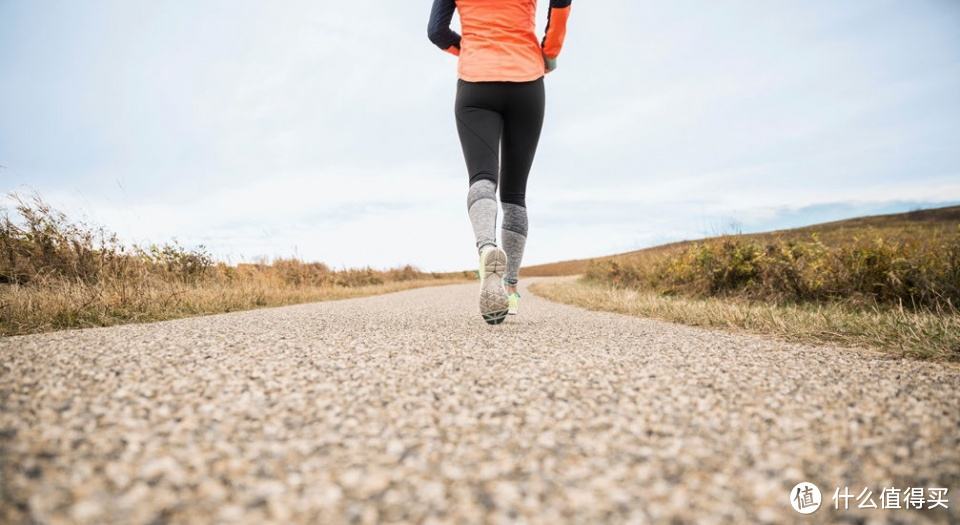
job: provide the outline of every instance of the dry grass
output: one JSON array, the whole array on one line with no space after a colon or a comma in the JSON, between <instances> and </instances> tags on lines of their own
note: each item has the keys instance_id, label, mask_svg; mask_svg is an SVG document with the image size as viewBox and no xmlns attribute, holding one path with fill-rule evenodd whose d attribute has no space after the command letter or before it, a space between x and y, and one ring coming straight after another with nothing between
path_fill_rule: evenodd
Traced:
<instances>
[{"instance_id":1,"label":"dry grass","mask_svg":"<svg viewBox=\"0 0 960 525\"><path fill-rule=\"evenodd\" d=\"M386 293L417 287L461 282L473 278L471 272L426 273L409 266L387 270L377 270L369 268L333 270L321 263L308 263L293 259L279 259L270 263L230 265L216 262L202 247L190 250L174 244L144 247L123 245L116 236L102 228L73 222L37 197L28 200L12 195L14 217L7 212L0 218L0 335L16 335L52 330L160 320L254 308Z\"/></svg>"},{"instance_id":2,"label":"dry grass","mask_svg":"<svg viewBox=\"0 0 960 525\"><path fill-rule=\"evenodd\" d=\"M893 355L956 362L960 361L960 316L956 313L936 313L898 308L852 308L842 303L806 304L774 304L730 298L689 298L664 296L652 291L619 288L594 282L568 279L554 282L536 283L530 286L531 291L548 299L591 309L659 319L696 326L734 330L775 336L787 341L831 344L879 349Z\"/></svg>"},{"instance_id":3,"label":"dry grass","mask_svg":"<svg viewBox=\"0 0 960 525\"><path fill-rule=\"evenodd\" d=\"M583 274L581 281L536 285L532 288L546 297L591 308L659 318L699 326L742 329L790 340L878 348L895 354L960 362L960 206L900 214L859 218L796 229L749 235L728 235L700 241L685 241L602 258L560 262L524 270L524 276Z\"/></svg>"},{"instance_id":4,"label":"dry grass","mask_svg":"<svg viewBox=\"0 0 960 525\"><path fill-rule=\"evenodd\" d=\"M809 240L814 236L826 246L842 246L854 239L883 239L889 242L903 241L918 237L940 236L948 239L960 237L960 205L936 209L920 210L905 213L863 217L813 225L795 229L740 235L723 235L710 239L714 241L736 240L766 243L773 241L798 241ZM521 272L523 276L555 276L584 274L592 264L613 260L647 260L681 252L700 241L687 240L604 257L563 261L526 267Z\"/></svg>"},{"instance_id":5,"label":"dry grass","mask_svg":"<svg viewBox=\"0 0 960 525\"><path fill-rule=\"evenodd\" d=\"M8 336L71 328L105 326L134 322L146 322L267 307L381 294L419 287L463 282L464 278L426 278L355 286L293 286L275 283L272 279L244 280L226 283L206 283L195 285L181 285L161 282L143 287L133 295L82 284L64 282L54 286L33 287L29 286L7 285L0 288L0 335Z\"/></svg>"},{"instance_id":6,"label":"dry grass","mask_svg":"<svg viewBox=\"0 0 960 525\"><path fill-rule=\"evenodd\" d=\"M655 291L662 294L692 297L730 297L777 303L811 303L842 302L848 305L871 308L877 305L895 305L917 310L956 312L955 306L960 304L960 235L948 235L939 230L918 232L909 238L855 237L828 245L814 235L807 239L780 239L726 238L693 243L675 251L612 259L591 264L586 272L586 279L619 287Z\"/></svg>"}]
</instances>

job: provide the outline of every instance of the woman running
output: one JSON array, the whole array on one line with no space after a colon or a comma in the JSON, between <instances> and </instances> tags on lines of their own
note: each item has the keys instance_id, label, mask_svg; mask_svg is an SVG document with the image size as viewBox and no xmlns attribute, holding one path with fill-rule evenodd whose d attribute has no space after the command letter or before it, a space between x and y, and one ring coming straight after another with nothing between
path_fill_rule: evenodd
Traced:
<instances>
[{"instance_id":1,"label":"woman running","mask_svg":"<svg viewBox=\"0 0 960 525\"><path fill-rule=\"evenodd\" d=\"M517 314L519 299L517 284L528 228L525 200L526 185L540 136L544 113L544 75L555 69L565 35L571 0L551 0L546 31L542 42L535 34L537 0L434 0L428 27L428 38L441 49L459 57L455 117L469 177L467 204L480 258L480 312L486 323L499 324L510 314ZM502 249L496 244L497 184L504 215L501 228ZM450 29L454 9L458 8L463 36Z\"/></svg>"}]
</instances>

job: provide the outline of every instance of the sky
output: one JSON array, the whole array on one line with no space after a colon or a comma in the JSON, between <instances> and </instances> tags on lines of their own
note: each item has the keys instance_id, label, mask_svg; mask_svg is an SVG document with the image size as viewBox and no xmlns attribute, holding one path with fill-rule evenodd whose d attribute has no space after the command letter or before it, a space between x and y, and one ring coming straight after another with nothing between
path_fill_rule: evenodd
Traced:
<instances>
[{"instance_id":1,"label":"sky","mask_svg":"<svg viewBox=\"0 0 960 525\"><path fill-rule=\"evenodd\" d=\"M141 0L0 0L0 192L37 193L73 218L104 225L132 244L176 240L187 247L201 246L228 262L294 256L339 267L414 265L430 272L474 267L476 255L466 208L467 177L453 117L457 59L433 47L425 36L430 2L335 2L327 0L161 2ZM701 1L575 0L558 69L547 77L546 121L527 193L530 228L525 264L602 255L733 231L762 231L868 214L895 212L960 203L960 2L953 0L766 0ZM540 0L538 30L542 34L547 2Z\"/></svg>"}]
</instances>

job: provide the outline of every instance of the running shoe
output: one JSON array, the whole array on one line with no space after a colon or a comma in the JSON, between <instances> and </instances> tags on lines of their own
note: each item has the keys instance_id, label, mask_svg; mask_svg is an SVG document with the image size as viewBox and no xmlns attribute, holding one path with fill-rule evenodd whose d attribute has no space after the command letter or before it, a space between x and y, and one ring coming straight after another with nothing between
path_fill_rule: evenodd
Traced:
<instances>
[{"instance_id":1,"label":"running shoe","mask_svg":"<svg viewBox=\"0 0 960 525\"><path fill-rule=\"evenodd\" d=\"M516 292L508 294L508 315L514 315L518 314L520 294Z\"/></svg>"},{"instance_id":2,"label":"running shoe","mask_svg":"<svg viewBox=\"0 0 960 525\"><path fill-rule=\"evenodd\" d=\"M482 250L480 256L480 299L479 303L481 315L487 323L492 325L502 323L506 317L509 306L509 300L502 282L507 263L506 253L500 247L489 247Z\"/></svg>"}]
</instances>

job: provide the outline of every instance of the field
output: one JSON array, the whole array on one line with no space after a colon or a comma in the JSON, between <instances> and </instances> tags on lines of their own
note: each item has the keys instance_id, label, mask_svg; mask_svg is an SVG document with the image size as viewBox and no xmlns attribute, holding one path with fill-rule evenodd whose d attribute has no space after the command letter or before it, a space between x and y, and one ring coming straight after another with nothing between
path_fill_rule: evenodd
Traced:
<instances>
[{"instance_id":1,"label":"field","mask_svg":"<svg viewBox=\"0 0 960 525\"><path fill-rule=\"evenodd\" d=\"M714 241L728 239L767 241L778 240L800 240L818 237L821 242L832 245L842 245L867 236L889 240L904 240L918 234L922 237L941 235L954 238L960 237L960 206L912 211L908 213L861 217L813 225L794 229L739 235L723 235L709 239ZM687 240L604 257L585 259L577 259L524 267L523 275L527 277L576 275L585 273L591 264L605 261L647 257L673 253L699 243L704 240Z\"/></svg>"},{"instance_id":2,"label":"field","mask_svg":"<svg viewBox=\"0 0 960 525\"><path fill-rule=\"evenodd\" d=\"M73 222L38 198L26 199L12 196L13 209L0 217L0 337L54 330L162 320L194 315L220 313L253 308L369 295L472 279L471 272L427 273L409 266L385 270L367 268L334 270L324 264L282 259L251 264L230 265L215 261L203 248L187 249L175 244L142 247L125 245L113 234L103 228Z\"/></svg>"},{"instance_id":3,"label":"field","mask_svg":"<svg viewBox=\"0 0 960 525\"><path fill-rule=\"evenodd\" d=\"M740 329L775 335L784 339L872 347L899 355L960 361L960 206L899 214L858 218L788 230L746 235L729 235L696 241L687 241L596 259L567 261L523 269L523 276L582 274L580 280L536 285L533 290L549 298L593 308L654 317L696 325Z\"/></svg>"},{"instance_id":4,"label":"field","mask_svg":"<svg viewBox=\"0 0 960 525\"><path fill-rule=\"evenodd\" d=\"M587 307L704 326L772 335L785 340L877 348L894 355L960 362L960 206L899 214L857 218L789 230L679 242L606 257L561 262L524 268L522 277L580 275L578 279L535 283L531 290L550 299ZM428 273L409 266L382 270L369 268L332 269L323 263L286 259L231 265L216 261L202 248L188 249L177 244L128 246L106 229L72 221L37 198L10 197L14 206L0 217L0 336L148 321L384 293L416 287L474 280L474 272Z\"/></svg>"}]
</instances>

